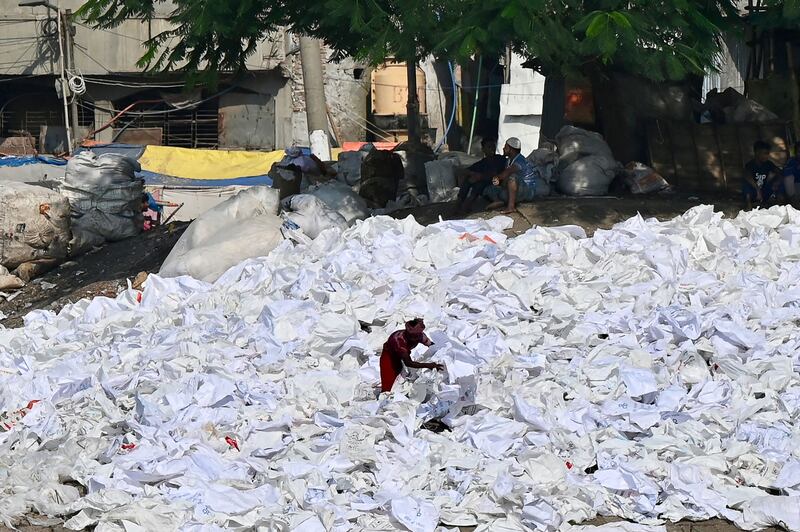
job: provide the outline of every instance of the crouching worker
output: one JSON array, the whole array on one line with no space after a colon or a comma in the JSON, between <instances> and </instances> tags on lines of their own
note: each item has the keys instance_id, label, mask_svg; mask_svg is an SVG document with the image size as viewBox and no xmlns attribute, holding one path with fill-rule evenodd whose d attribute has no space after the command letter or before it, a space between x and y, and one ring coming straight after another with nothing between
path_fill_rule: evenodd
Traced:
<instances>
[{"instance_id":1,"label":"crouching worker","mask_svg":"<svg viewBox=\"0 0 800 532\"><path fill-rule=\"evenodd\" d=\"M492 186L486 189L485 194L491 203L487 208L492 209L507 206L502 212L507 214L515 211L517 203L530 201L534 200L538 171L521 153L521 141L517 138L513 137L508 139L503 149L504 154L508 159L507 168L492 179Z\"/></svg>"},{"instance_id":2,"label":"crouching worker","mask_svg":"<svg viewBox=\"0 0 800 532\"><path fill-rule=\"evenodd\" d=\"M143 221L143 230L148 231L155 228L160 223L163 212L163 206L158 203L149 192L144 192L141 197L141 209L144 220Z\"/></svg>"},{"instance_id":3,"label":"crouching worker","mask_svg":"<svg viewBox=\"0 0 800 532\"><path fill-rule=\"evenodd\" d=\"M381 392L390 392L404 365L410 368L421 368L443 370L442 364L417 362L411 359L411 351L419 344L429 346L433 343L424 333L425 325L422 319L418 318L406 322L405 329L392 333L384 345L380 360Z\"/></svg>"}]
</instances>

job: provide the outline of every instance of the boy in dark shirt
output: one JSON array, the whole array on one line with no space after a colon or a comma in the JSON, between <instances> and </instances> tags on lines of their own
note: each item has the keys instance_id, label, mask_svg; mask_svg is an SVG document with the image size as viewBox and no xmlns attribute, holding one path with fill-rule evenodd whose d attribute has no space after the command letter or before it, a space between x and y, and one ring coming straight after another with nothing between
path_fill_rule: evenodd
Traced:
<instances>
[{"instance_id":1,"label":"boy in dark shirt","mask_svg":"<svg viewBox=\"0 0 800 532\"><path fill-rule=\"evenodd\" d=\"M492 177L498 174L504 170L506 166L506 158L502 155L496 154L497 144L495 140L486 138L482 140L482 150L485 157L467 169L467 176L460 185L458 199L457 212L461 213L468 210L475 198L480 197L487 186L491 184Z\"/></svg>"},{"instance_id":2,"label":"boy in dark shirt","mask_svg":"<svg viewBox=\"0 0 800 532\"><path fill-rule=\"evenodd\" d=\"M756 141L753 146L754 158L745 165L745 178L742 189L747 210L751 210L754 202L761 206L765 206L772 197L781 195L780 170L769 158L770 154L770 145L763 141Z\"/></svg>"}]
</instances>

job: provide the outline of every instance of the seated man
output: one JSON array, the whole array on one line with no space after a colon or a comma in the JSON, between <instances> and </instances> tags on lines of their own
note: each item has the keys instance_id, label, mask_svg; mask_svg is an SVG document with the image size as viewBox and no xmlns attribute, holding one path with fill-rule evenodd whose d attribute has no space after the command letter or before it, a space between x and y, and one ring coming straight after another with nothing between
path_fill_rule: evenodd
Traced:
<instances>
[{"instance_id":1,"label":"seated man","mask_svg":"<svg viewBox=\"0 0 800 532\"><path fill-rule=\"evenodd\" d=\"M536 182L539 178L538 171L521 153L521 142L517 137L508 138L503 150L508 160L507 167L492 179L492 186L487 188L484 195L492 202L487 208L491 209L500 207L505 204L506 208L502 211L505 215L514 211L518 202L525 202L533 200L536 188Z\"/></svg>"},{"instance_id":2,"label":"seated man","mask_svg":"<svg viewBox=\"0 0 800 532\"><path fill-rule=\"evenodd\" d=\"M468 211L473 201L482 194L486 187L491 184L492 177L502 172L506 166L506 158L502 155L496 154L497 143L495 139L484 138L481 144L484 157L479 161L469 167L463 181L459 183L460 187L457 206L457 212L463 212Z\"/></svg>"},{"instance_id":3,"label":"seated man","mask_svg":"<svg viewBox=\"0 0 800 532\"><path fill-rule=\"evenodd\" d=\"M753 146L754 158L745 165L745 175L742 190L747 211L752 209L754 201L758 206L765 206L773 196L780 198L782 194L782 188L779 177L781 173L779 169L770 159L770 145L763 141L756 141Z\"/></svg>"}]
</instances>

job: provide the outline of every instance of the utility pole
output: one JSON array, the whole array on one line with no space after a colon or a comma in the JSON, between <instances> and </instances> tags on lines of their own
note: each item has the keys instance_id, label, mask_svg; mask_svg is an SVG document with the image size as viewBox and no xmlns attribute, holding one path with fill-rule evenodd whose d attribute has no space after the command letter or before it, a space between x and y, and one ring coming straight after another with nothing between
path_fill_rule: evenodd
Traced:
<instances>
[{"instance_id":1,"label":"utility pole","mask_svg":"<svg viewBox=\"0 0 800 532\"><path fill-rule=\"evenodd\" d=\"M312 153L323 161L331 159L327 117L327 107L325 99L322 70L320 41L311 37L300 36L300 49L303 78L308 129Z\"/></svg>"},{"instance_id":2,"label":"utility pole","mask_svg":"<svg viewBox=\"0 0 800 532\"><path fill-rule=\"evenodd\" d=\"M76 72L75 64L74 41L74 36L75 28L72 22L72 9L66 9L63 13L63 22L64 36L66 47L66 57L68 66L67 69L72 72ZM70 145L70 152L75 148L78 142L79 132L79 125L78 102L79 94L73 94L70 104L71 123L73 140L74 145Z\"/></svg>"},{"instance_id":3,"label":"utility pole","mask_svg":"<svg viewBox=\"0 0 800 532\"><path fill-rule=\"evenodd\" d=\"M421 142L419 130L419 102L417 90L417 62L415 57L407 61L407 83L408 87L407 108L407 129L408 141L413 144L418 144Z\"/></svg>"},{"instance_id":4,"label":"utility pole","mask_svg":"<svg viewBox=\"0 0 800 532\"><path fill-rule=\"evenodd\" d=\"M309 133L320 130L327 134L328 130L327 117L321 61L321 52L319 40L310 37L300 36L300 49L308 127Z\"/></svg>"},{"instance_id":5,"label":"utility pole","mask_svg":"<svg viewBox=\"0 0 800 532\"><path fill-rule=\"evenodd\" d=\"M64 123L67 140L67 152L72 153L72 140L71 129L69 123L69 118L67 98L67 93L68 87L65 73L66 65L63 42L63 19L61 11L56 9L58 33L59 54L60 74L60 85L64 111Z\"/></svg>"}]
</instances>

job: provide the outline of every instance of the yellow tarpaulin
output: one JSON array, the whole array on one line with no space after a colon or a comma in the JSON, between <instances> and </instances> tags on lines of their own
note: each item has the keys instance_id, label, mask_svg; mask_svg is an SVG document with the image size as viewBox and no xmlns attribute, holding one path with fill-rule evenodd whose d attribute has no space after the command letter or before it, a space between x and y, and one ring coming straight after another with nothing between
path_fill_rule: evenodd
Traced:
<instances>
[{"instance_id":1,"label":"yellow tarpaulin","mask_svg":"<svg viewBox=\"0 0 800 532\"><path fill-rule=\"evenodd\" d=\"M202 180L233 179L267 174L274 163L280 161L284 156L284 150L267 152L196 149L179 148L162 146L147 146L139 160L142 170L180 178ZM341 149L332 149L332 159L337 160Z\"/></svg>"}]
</instances>

